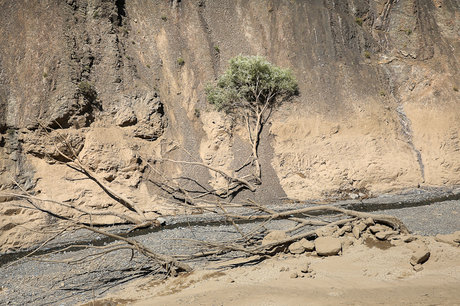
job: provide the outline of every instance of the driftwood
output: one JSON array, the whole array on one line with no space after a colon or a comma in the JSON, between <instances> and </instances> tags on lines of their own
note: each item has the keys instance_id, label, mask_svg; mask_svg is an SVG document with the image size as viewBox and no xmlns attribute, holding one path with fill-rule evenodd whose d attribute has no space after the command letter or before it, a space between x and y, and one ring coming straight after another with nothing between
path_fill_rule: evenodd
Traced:
<instances>
[{"instance_id":1,"label":"driftwood","mask_svg":"<svg viewBox=\"0 0 460 306\"><path fill-rule=\"evenodd\" d=\"M45 200L29 195L11 194L13 196L24 199L31 204L31 207L23 207L40 211L57 218L63 219L68 222L69 226L52 237L48 239L32 252L25 256L29 257L43 247L49 242L70 228L75 229L84 229L116 240L122 243L102 247L84 246L90 248L101 249L102 251L76 259L65 261L69 263L77 263L87 261L91 258L93 260L106 255L109 253L123 249L129 249L137 252L152 260L152 262L159 264L169 273L182 272L180 271L188 272L193 269L185 263L179 261L173 257L155 252L141 243L133 239L124 237L120 235L108 232L93 226L92 225L78 220L78 218L63 215L55 211L43 207L39 202L43 202ZM86 212L72 204L61 203L57 201L47 200L47 202L58 205L62 205L80 212ZM73 245L57 251L58 253L70 248L78 247L78 245Z\"/></svg>"},{"instance_id":2,"label":"driftwood","mask_svg":"<svg viewBox=\"0 0 460 306\"><path fill-rule=\"evenodd\" d=\"M229 213L224 208L220 214L226 218L234 227L237 232L241 234L241 239L231 242L217 242L203 241L195 239L180 239L184 241L200 245L208 249L191 255L178 255L177 258L188 259L219 255L233 251L243 253L252 256L260 256L263 258L285 249L288 244L298 241L304 238L309 239L313 239L317 237L319 231L328 228L333 228L361 220L368 220L372 219L373 222L391 227L394 231L400 234L409 234L407 227L397 218L389 215L374 214L354 211L333 206L319 206L289 210L278 212L264 207L253 202L251 204L251 209L259 214L252 214L242 215ZM291 228L283 230L287 233L300 232L299 233L281 240L269 243L261 244L260 241L263 236L265 226L272 221L277 219L286 219L294 222L297 224ZM242 221L246 222L250 221L263 223L248 233L243 233L237 224ZM336 217L346 217L335 221L315 220L315 216L309 215L307 213L323 214L334 213ZM302 232L302 229L306 226L315 226L314 230L306 231Z\"/></svg>"}]
</instances>

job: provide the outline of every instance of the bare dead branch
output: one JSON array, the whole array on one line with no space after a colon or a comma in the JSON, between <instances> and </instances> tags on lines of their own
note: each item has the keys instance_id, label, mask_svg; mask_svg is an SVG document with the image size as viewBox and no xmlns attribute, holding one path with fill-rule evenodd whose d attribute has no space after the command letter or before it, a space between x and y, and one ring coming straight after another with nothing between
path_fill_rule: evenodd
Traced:
<instances>
[{"instance_id":1,"label":"bare dead branch","mask_svg":"<svg viewBox=\"0 0 460 306\"><path fill-rule=\"evenodd\" d=\"M220 174L226 178L227 179L231 181L239 182L240 183L247 187L250 191L255 191L256 189L253 185L246 180L245 179L233 176L226 172L222 170L206 164L204 163L198 162L180 161L169 159L161 159L157 161L165 161L175 163L193 165L204 167L210 170Z\"/></svg>"}]
</instances>

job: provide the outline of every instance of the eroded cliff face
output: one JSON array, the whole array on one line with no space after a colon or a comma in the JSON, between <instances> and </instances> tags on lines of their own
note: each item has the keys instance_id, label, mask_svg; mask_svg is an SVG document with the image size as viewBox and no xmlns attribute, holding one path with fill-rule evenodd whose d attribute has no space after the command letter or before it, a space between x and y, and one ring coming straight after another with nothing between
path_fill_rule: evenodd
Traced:
<instances>
[{"instance_id":1,"label":"eroded cliff face","mask_svg":"<svg viewBox=\"0 0 460 306\"><path fill-rule=\"evenodd\" d=\"M421 186L450 186L460 184L460 92L459 66L460 2L453 0L415 0L231 1L66 0L0 2L0 190L15 189L15 181L32 193L66 202L70 201L95 210L123 210L91 181L82 179L82 175L59 163L66 148L60 140L66 138L82 161L118 192L130 196L147 214L174 213L178 208L163 199L148 178L152 171L145 162L162 156L203 162L227 170L237 169L247 161L250 149L244 128L214 111L205 103L204 86L225 70L227 61L237 54L262 54L275 64L293 69L299 83L301 96L274 112L269 124L265 126L261 145L262 183L256 192L242 195L263 202L273 202L285 197L299 200L367 196ZM51 221L35 212L14 206L17 201L3 196L0 209L1 243L9 247L27 235L16 224L45 225ZM158 171L169 176L190 176L217 189L226 188L223 178L203 168L159 164ZM99 223L117 223L117 218L98 218Z\"/></svg>"}]
</instances>

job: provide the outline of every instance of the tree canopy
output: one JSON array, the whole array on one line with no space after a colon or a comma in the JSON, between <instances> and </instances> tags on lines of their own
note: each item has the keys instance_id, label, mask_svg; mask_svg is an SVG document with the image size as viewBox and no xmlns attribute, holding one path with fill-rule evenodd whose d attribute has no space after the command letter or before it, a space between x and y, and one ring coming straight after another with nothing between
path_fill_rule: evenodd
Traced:
<instances>
[{"instance_id":1,"label":"tree canopy","mask_svg":"<svg viewBox=\"0 0 460 306\"><path fill-rule=\"evenodd\" d=\"M216 84L208 86L206 90L207 98L209 103L215 106L217 110L229 113L247 110L251 110L256 114L264 109L276 106L280 103L287 100L298 93L298 84L291 70L278 67L272 64L263 57L259 56L244 56L240 55L230 59L228 69L218 79Z\"/></svg>"},{"instance_id":2,"label":"tree canopy","mask_svg":"<svg viewBox=\"0 0 460 306\"><path fill-rule=\"evenodd\" d=\"M245 119L247 126L249 139L252 145L253 162L255 167L254 175L257 182L261 182L261 170L258 155L258 146L261 132L265 122L267 121L273 108L283 102L288 100L293 96L298 94L298 84L291 70L278 67L270 63L264 58L260 56L244 56L240 55L230 59L228 69L218 79L215 85L209 85L206 89L207 99L209 103L214 105L218 111L223 111Z\"/></svg>"}]
</instances>

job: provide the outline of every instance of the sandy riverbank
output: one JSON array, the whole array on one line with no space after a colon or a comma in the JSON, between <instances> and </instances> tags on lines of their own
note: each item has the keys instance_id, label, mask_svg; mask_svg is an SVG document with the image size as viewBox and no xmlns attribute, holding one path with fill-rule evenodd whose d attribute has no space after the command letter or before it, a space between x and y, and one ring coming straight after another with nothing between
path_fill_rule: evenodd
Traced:
<instances>
[{"instance_id":1,"label":"sandy riverbank","mask_svg":"<svg viewBox=\"0 0 460 306\"><path fill-rule=\"evenodd\" d=\"M293 255L281 254L255 265L227 269L203 270L162 281L151 279L144 279L128 284L121 290L104 299L96 301L95 305L108 305L103 302L117 302L121 304L148 305L325 305L460 305L460 248L436 241L430 237L422 239L430 250L431 255L428 261L423 264L423 271L415 272L410 262L412 250L404 244L386 249L382 249L363 244L350 247L341 256L323 257L304 255ZM301 272L309 264L311 272L305 273Z\"/></svg>"}]
</instances>

